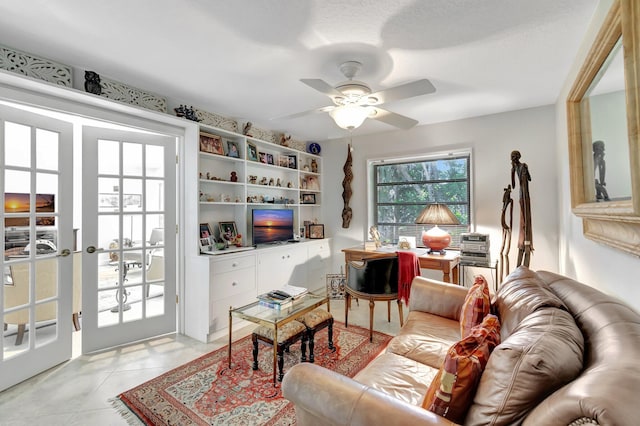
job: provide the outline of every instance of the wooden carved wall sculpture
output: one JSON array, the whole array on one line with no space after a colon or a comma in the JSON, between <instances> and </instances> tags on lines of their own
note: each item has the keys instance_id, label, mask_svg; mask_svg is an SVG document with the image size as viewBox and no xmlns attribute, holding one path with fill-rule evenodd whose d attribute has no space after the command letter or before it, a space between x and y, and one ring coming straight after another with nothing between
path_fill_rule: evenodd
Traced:
<instances>
[{"instance_id":1,"label":"wooden carved wall sculpture","mask_svg":"<svg viewBox=\"0 0 640 426\"><path fill-rule=\"evenodd\" d=\"M532 231L531 210L529 188L529 183L531 180L527 164L520 162L521 154L519 151L512 151L511 156L512 169L511 170L511 185L514 190L517 178L519 185L519 195L520 219L518 241L518 251L517 266L523 265L529 267L531 254L534 249L532 241Z\"/></svg>"},{"instance_id":2,"label":"wooden carved wall sculpture","mask_svg":"<svg viewBox=\"0 0 640 426\"><path fill-rule=\"evenodd\" d=\"M349 228L353 213L351 208L349 206L350 199L352 195L351 183L353 179L351 146L349 143L347 157L345 163L343 167L344 174L344 178L342 183L343 187L343 191L342 196L344 204L342 212L342 220L343 218L342 227L345 228Z\"/></svg>"}]
</instances>

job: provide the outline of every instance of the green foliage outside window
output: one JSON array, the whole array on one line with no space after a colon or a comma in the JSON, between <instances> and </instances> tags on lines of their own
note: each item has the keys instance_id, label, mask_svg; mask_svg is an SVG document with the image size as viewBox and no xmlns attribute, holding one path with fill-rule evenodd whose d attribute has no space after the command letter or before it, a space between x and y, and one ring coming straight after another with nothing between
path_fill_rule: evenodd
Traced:
<instances>
[{"instance_id":1,"label":"green foliage outside window","mask_svg":"<svg viewBox=\"0 0 640 426\"><path fill-rule=\"evenodd\" d=\"M457 156L398 163L380 163L374 165L375 193L374 219L383 239L396 243L399 236L416 236L420 246L422 230L431 225L416 225L415 220L427 204L436 203L446 204L461 222L459 226L444 227L452 236L452 247L459 246L459 234L469 230L470 220L469 212L470 204L470 158L467 154Z\"/></svg>"}]
</instances>

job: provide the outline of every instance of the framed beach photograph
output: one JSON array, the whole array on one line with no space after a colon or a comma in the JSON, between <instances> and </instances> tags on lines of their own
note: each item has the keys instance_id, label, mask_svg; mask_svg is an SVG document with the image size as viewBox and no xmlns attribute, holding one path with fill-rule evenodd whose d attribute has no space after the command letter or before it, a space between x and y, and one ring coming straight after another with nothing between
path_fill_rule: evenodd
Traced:
<instances>
[{"instance_id":1,"label":"framed beach photograph","mask_svg":"<svg viewBox=\"0 0 640 426\"><path fill-rule=\"evenodd\" d=\"M210 153L211 154L224 155L224 149L221 137L217 135L201 132L200 135L200 152Z\"/></svg>"},{"instance_id":2,"label":"framed beach photograph","mask_svg":"<svg viewBox=\"0 0 640 426\"><path fill-rule=\"evenodd\" d=\"M226 140L227 146L227 156L235 158L239 158L240 157L239 152L239 148L237 142L230 140Z\"/></svg>"},{"instance_id":3,"label":"framed beach photograph","mask_svg":"<svg viewBox=\"0 0 640 426\"><path fill-rule=\"evenodd\" d=\"M309 227L310 239L323 239L324 237L324 225L322 224L310 224Z\"/></svg>"},{"instance_id":4,"label":"framed beach photograph","mask_svg":"<svg viewBox=\"0 0 640 426\"><path fill-rule=\"evenodd\" d=\"M301 199L302 204L316 204L316 198L315 194L302 194L302 201Z\"/></svg>"},{"instance_id":5,"label":"framed beach photograph","mask_svg":"<svg viewBox=\"0 0 640 426\"><path fill-rule=\"evenodd\" d=\"M238 234L236 224L233 220L228 222L219 222L219 228L220 238L221 238L227 241L234 241Z\"/></svg>"},{"instance_id":6,"label":"framed beach photograph","mask_svg":"<svg viewBox=\"0 0 640 426\"><path fill-rule=\"evenodd\" d=\"M247 159L251 161L258 161L258 152L255 144L248 142L247 143Z\"/></svg>"}]
</instances>

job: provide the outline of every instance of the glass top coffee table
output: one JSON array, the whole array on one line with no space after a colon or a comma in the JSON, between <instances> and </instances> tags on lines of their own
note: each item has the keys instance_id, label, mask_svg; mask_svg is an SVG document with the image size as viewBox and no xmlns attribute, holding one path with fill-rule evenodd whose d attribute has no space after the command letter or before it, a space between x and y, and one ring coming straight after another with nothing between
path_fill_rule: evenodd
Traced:
<instances>
[{"instance_id":1,"label":"glass top coffee table","mask_svg":"<svg viewBox=\"0 0 640 426\"><path fill-rule=\"evenodd\" d=\"M273 374L274 386L276 386L278 329L284 325L324 304L328 305L326 310L330 310L330 300L326 294L316 294L309 292L298 300L294 300L293 305L287 309L279 310L270 308L260 305L258 301L252 303L238 308L230 307L229 314L229 333L228 356L228 364L231 369L232 359L231 355L232 345L232 322L234 316L269 328L274 329L273 359Z\"/></svg>"}]
</instances>

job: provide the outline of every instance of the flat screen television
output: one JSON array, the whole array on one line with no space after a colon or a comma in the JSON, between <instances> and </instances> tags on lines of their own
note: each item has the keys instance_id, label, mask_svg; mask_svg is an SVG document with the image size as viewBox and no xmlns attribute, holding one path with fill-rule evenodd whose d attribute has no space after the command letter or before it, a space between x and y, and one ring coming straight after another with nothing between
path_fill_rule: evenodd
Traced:
<instances>
[{"instance_id":1,"label":"flat screen television","mask_svg":"<svg viewBox=\"0 0 640 426\"><path fill-rule=\"evenodd\" d=\"M252 232L254 245L275 243L288 241L294 238L294 213L292 209L254 209L252 212Z\"/></svg>"},{"instance_id":2,"label":"flat screen television","mask_svg":"<svg viewBox=\"0 0 640 426\"><path fill-rule=\"evenodd\" d=\"M4 193L4 213L22 213L26 214L30 212L30 194L26 193ZM35 213L51 213L55 212L55 194L35 194ZM5 218L5 227L10 227L29 226L29 217L12 217L10 218ZM55 225L55 216L38 216L36 219L36 226L51 226Z\"/></svg>"}]
</instances>

